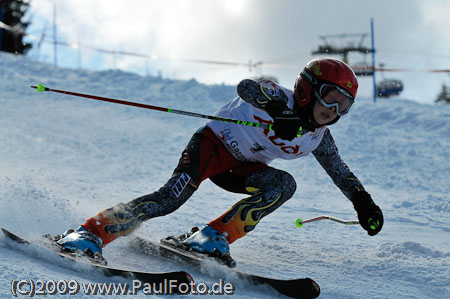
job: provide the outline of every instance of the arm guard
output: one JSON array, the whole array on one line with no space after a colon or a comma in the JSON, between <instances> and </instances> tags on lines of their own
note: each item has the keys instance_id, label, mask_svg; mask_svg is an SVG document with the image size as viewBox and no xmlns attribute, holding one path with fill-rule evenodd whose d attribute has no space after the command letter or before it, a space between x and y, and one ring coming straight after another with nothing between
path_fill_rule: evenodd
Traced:
<instances>
[{"instance_id":1,"label":"arm guard","mask_svg":"<svg viewBox=\"0 0 450 299\"><path fill-rule=\"evenodd\" d=\"M317 148L313 152L313 154L318 161L332 179L336 186L340 188L347 198L351 199L353 193L363 190L365 189L357 178L350 170L341 158L339 154L336 146L329 130L327 129L321 142Z\"/></svg>"},{"instance_id":2,"label":"arm guard","mask_svg":"<svg viewBox=\"0 0 450 299\"><path fill-rule=\"evenodd\" d=\"M266 110L266 104L273 100L278 100L283 101L284 105L282 106L287 106L288 98L284 92L277 88L269 88L269 86L265 86L254 81L249 79L245 79L238 84L237 89L238 94L243 100L257 108L264 110Z\"/></svg>"}]
</instances>

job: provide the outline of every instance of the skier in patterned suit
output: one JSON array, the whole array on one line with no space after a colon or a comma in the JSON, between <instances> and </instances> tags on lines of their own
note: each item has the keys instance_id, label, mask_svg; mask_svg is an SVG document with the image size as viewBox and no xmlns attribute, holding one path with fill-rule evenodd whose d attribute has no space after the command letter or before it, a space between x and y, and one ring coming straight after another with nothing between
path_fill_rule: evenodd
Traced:
<instances>
[{"instance_id":1,"label":"skier in patterned suit","mask_svg":"<svg viewBox=\"0 0 450 299\"><path fill-rule=\"evenodd\" d=\"M188 233L179 242L195 251L230 260L229 245L253 230L260 220L274 211L294 195L296 188L295 179L288 172L271 167L269 163L275 159L296 159L312 153L337 186L353 204L362 227L371 236L376 235L383 227L383 214L361 183L342 160L327 126L336 123L342 115L348 113L355 99L358 86L356 76L349 66L339 60L328 58L318 58L310 61L297 77L293 91L270 81L256 82L248 79L240 82L237 87L238 97L228 103L217 112L217 116L270 124L272 130L264 130L224 122L210 121L194 134L182 154L178 164L168 182L157 191L105 210L90 218L76 230L69 230L60 236L58 242L66 251L81 251L92 255L101 254L103 247L120 236L129 235L140 223L154 217L166 215L175 211L198 189L202 181L208 178L218 186L231 192L249 195L235 204L220 217L211 221L202 228Z\"/></svg>"}]
</instances>

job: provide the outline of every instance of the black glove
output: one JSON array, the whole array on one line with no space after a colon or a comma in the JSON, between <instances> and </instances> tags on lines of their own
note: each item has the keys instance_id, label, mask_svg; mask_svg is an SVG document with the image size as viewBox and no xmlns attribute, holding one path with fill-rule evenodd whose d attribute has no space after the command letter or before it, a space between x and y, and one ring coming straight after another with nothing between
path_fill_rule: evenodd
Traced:
<instances>
[{"instance_id":1,"label":"black glove","mask_svg":"<svg viewBox=\"0 0 450 299\"><path fill-rule=\"evenodd\" d=\"M274 120L272 127L274 131L276 136L282 139L290 141L294 139L297 135L301 125L300 117L293 111L289 109L284 101L280 100L271 100L265 105L265 109L267 112ZM280 93L284 95L283 91L280 90Z\"/></svg>"},{"instance_id":2,"label":"black glove","mask_svg":"<svg viewBox=\"0 0 450 299\"><path fill-rule=\"evenodd\" d=\"M358 218L361 226L367 231L370 236L374 236L381 231L384 221L383 214L379 207L374 203L369 193L365 191L358 191L352 195L351 200L358 215Z\"/></svg>"},{"instance_id":3,"label":"black glove","mask_svg":"<svg viewBox=\"0 0 450 299\"><path fill-rule=\"evenodd\" d=\"M265 110L274 120L272 128L275 132L276 136L282 139L290 141L297 136L299 130L301 125L299 116L293 111L288 108L286 104L288 100L287 95L280 89L272 89L265 87L254 81L249 79L245 79L238 84L237 89L239 96L247 102L252 103L257 107Z\"/></svg>"}]
</instances>

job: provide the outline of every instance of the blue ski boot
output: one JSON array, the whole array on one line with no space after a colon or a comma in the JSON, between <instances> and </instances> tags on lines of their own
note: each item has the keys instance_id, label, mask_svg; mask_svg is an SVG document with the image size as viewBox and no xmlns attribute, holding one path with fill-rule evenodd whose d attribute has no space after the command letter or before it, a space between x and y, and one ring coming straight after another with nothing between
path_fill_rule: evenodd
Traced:
<instances>
[{"instance_id":1,"label":"blue ski boot","mask_svg":"<svg viewBox=\"0 0 450 299\"><path fill-rule=\"evenodd\" d=\"M74 253L81 253L87 256L92 260L99 263L106 265L106 261L102 255L102 239L90 232L85 229L84 227L80 226L75 230L71 229L66 231L62 234L54 237L54 241L60 246L62 250L67 252Z\"/></svg>"},{"instance_id":2,"label":"blue ski boot","mask_svg":"<svg viewBox=\"0 0 450 299\"><path fill-rule=\"evenodd\" d=\"M229 250L229 245L226 237L220 232L210 226L207 225L200 230L197 228L192 229L190 234L185 235L185 238L180 240L182 244L186 246L193 251L194 251L214 257L223 263L231 267L235 267L236 263L231 257Z\"/></svg>"}]
</instances>

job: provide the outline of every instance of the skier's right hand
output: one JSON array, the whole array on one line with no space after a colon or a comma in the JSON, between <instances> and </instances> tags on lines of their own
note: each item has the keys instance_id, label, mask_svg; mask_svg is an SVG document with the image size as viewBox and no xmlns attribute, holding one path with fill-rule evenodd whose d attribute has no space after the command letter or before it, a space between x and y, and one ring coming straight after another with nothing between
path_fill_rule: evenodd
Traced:
<instances>
[{"instance_id":1,"label":"skier's right hand","mask_svg":"<svg viewBox=\"0 0 450 299\"><path fill-rule=\"evenodd\" d=\"M250 103L256 107L265 110L274 120L272 128L275 132L276 136L282 139L290 141L296 137L301 125L300 119L298 115L287 107L288 98L282 89L276 88L270 88L254 81L249 79L245 79L238 84L237 89L239 96L245 101Z\"/></svg>"},{"instance_id":2,"label":"skier's right hand","mask_svg":"<svg viewBox=\"0 0 450 299\"><path fill-rule=\"evenodd\" d=\"M381 210L373 201L369 193L365 191L357 191L352 196L351 200L358 215L358 218L361 226L367 231L370 236L374 236L381 231L384 221L383 214Z\"/></svg>"},{"instance_id":3,"label":"skier's right hand","mask_svg":"<svg viewBox=\"0 0 450 299\"><path fill-rule=\"evenodd\" d=\"M274 122L272 126L276 136L282 139L290 141L296 137L298 133L301 123L299 116L293 111L289 109L284 101L278 100L271 100L265 105L265 109L269 115L273 118ZM284 95L283 91L279 91Z\"/></svg>"}]
</instances>

